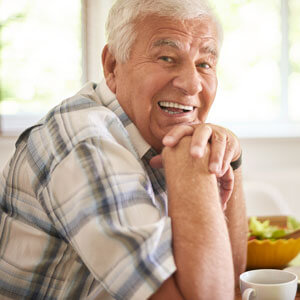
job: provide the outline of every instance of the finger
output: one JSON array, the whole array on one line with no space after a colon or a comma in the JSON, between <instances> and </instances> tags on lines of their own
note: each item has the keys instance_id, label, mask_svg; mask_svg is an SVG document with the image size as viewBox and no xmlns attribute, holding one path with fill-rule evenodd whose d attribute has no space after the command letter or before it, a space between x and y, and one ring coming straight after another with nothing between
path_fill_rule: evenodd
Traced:
<instances>
[{"instance_id":1,"label":"finger","mask_svg":"<svg viewBox=\"0 0 300 300\"><path fill-rule=\"evenodd\" d=\"M223 164L223 160L226 148L227 136L222 132L218 131L214 131L212 134L211 139L211 150L209 168L210 172L211 172L217 175L221 173L222 168Z\"/></svg>"},{"instance_id":2,"label":"finger","mask_svg":"<svg viewBox=\"0 0 300 300\"><path fill-rule=\"evenodd\" d=\"M176 145L184 136L190 136L193 134L194 130L194 128L188 125L181 125L173 128L165 135L162 141L163 145L166 146L172 147Z\"/></svg>"},{"instance_id":3,"label":"finger","mask_svg":"<svg viewBox=\"0 0 300 300\"><path fill-rule=\"evenodd\" d=\"M229 167L230 169L230 164L233 159L233 157L235 153L235 146L231 143L233 142L227 142L226 148L225 151L223 158L223 163L221 168L220 175L223 176L228 169Z\"/></svg>"},{"instance_id":4,"label":"finger","mask_svg":"<svg viewBox=\"0 0 300 300\"><path fill-rule=\"evenodd\" d=\"M150 166L153 168L162 168L163 166L162 157L161 153L160 155L157 155L152 158L151 159L149 162Z\"/></svg>"},{"instance_id":5,"label":"finger","mask_svg":"<svg viewBox=\"0 0 300 300\"><path fill-rule=\"evenodd\" d=\"M240 145L234 135L228 135L227 141L226 148L223 159L223 164L221 174L222 175L225 173L230 166L230 163L235 159L233 158L237 155L235 154L238 153L238 158L240 155L241 149Z\"/></svg>"},{"instance_id":6,"label":"finger","mask_svg":"<svg viewBox=\"0 0 300 300\"><path fill-rule=\"evenodd\" d=\"M203 156L206 146L208 143L212 133L212 129L209 125L205 124L201 125L203 126L198 126L194 131L192 138L191 145L191 154L193 157L197 157L201 158Z\"/></svg>"},{"instance_id":7,"label":"finger","mask_svg":"<svg viewBox=\"0 0 300 300\"><path fill-rule=\"evenodd\" d=\"M220 192L221 204L223 208L223 210L225 210L227 206L227 203L230 198L231 197L234 186L234 174L232 168L229 168L226 172L222 177L218 178L219 188Z\"/></svg>"}]
</instances>

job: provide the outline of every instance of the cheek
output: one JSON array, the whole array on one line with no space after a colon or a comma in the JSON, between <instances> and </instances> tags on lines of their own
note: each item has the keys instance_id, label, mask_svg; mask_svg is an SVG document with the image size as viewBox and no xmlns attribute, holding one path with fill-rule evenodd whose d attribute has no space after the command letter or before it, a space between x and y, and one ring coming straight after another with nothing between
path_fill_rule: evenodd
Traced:
<instances>
[{"instance_id":1,"label":"cheek","mask_svg":"<svg viewBox=\"0 0 300 300\"><path fill-rule=\"evenodd\" d=\"M153 96L161 90L170 82L172 77L170 73L163 69L158 65L154 65L156 66L152 66L152 68L148 68L144 73L137 78L137 80L141 80L142 77L143 79L142 89L148 94L146 95L151 95Z\"/></svg>"},{"instance_id":2,"label":"cheek","mask_svg":"<svg viewBox=\"0 0 300 300\"><path fill-rule=\"evenodd\" d=\"M162 91L166 85L167 85L168 81L165 76L161 76L161 73L156 74L152 73L147 73L149 74L143 76L139 78L139 83L135 92L135 102L134 109L137 122L139 120L138 124L144 128L144 129L149 130L151 126L152 122L155 122L156 110L156 106ZM142 82L141 78L143 78Z\"/></svg>"},{"instance_id":3,"label":"cheek","mask_svg":"<svg viewBox=\"0 0 300 300\"><path fill-rule=\"evenodd\" d=\"M218 82L216 77L215 76L213 77L209 77L205 80L204 89L206 92L207 101L212 103L213 102L216 95Z\"/></svg>"},{"instance_id":4,"label":"cheek","mask_svg":"<svg viewBox=\"0 0 300 300\"><path fill-rule=\"evenodd\" d=\"M200 113L199 118L202 122L206 120L207 117L215 98L217 89L217 80L216 78L212 78L210 77L211 78L206 78L205 82L203 84L202 104L202 110L201 108Z\"/></svg>"}]
</instances>

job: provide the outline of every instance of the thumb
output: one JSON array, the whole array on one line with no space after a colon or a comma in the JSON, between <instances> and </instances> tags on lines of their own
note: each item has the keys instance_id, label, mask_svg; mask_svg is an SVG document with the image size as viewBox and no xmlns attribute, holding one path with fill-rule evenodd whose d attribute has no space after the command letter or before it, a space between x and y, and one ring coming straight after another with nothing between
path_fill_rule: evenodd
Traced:
<instances>
[{"instance_id":1,"label":"thumb","mask_svg":"<svg viewBox=\"0 0 300 300\"><path fill-rule=\"evenodd\" d=\"M154 156L150 161L150 163L149 161L151 167L154 168L162 168L163 166L162 159L162 155L161 154Z\"/></svg>"}]
</instances>

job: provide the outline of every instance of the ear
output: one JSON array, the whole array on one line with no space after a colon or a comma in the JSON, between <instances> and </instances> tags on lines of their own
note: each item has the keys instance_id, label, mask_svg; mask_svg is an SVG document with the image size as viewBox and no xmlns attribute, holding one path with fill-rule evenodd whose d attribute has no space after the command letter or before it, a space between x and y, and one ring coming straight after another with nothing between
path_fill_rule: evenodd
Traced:
<instances>
[{"instance_id":1,"label":"ear","mask_svg":"<svg viewBox=\"0 0 300 300\"><path fill-rule=\"evenodd\" d=\"M116 93L116 80L115 76L116 60L113 54L109 51L108 46L106 44L102 52L102 62L105 80L107 85L113 93Z\"/></svg>"}]
</instances>

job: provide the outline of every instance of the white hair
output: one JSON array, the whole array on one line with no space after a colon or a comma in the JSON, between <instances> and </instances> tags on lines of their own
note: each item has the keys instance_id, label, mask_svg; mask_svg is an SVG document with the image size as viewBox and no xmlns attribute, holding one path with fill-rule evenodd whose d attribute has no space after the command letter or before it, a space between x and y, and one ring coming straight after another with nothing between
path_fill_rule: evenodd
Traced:
<instances>
[{"instance_id":1,"label":"white hair","mask_svg":"<svg viewBox=\"0 0 300 300\"><path fill-rule=\"evenodd\" d=\"M166 17L172 17L181 20L185 20L204 17L209 17L216 23L218 33L219 49L221 45L223 33L222 32L222 28L214 12L206 0L116 0L114 4L110 10L106 24L106 28L107 42L109 50L120 62L126 62L129 58L131 48L136 38L136 33L134 29L134 23L138 18L153 14Z\"/></svg>"}]
</instances>

